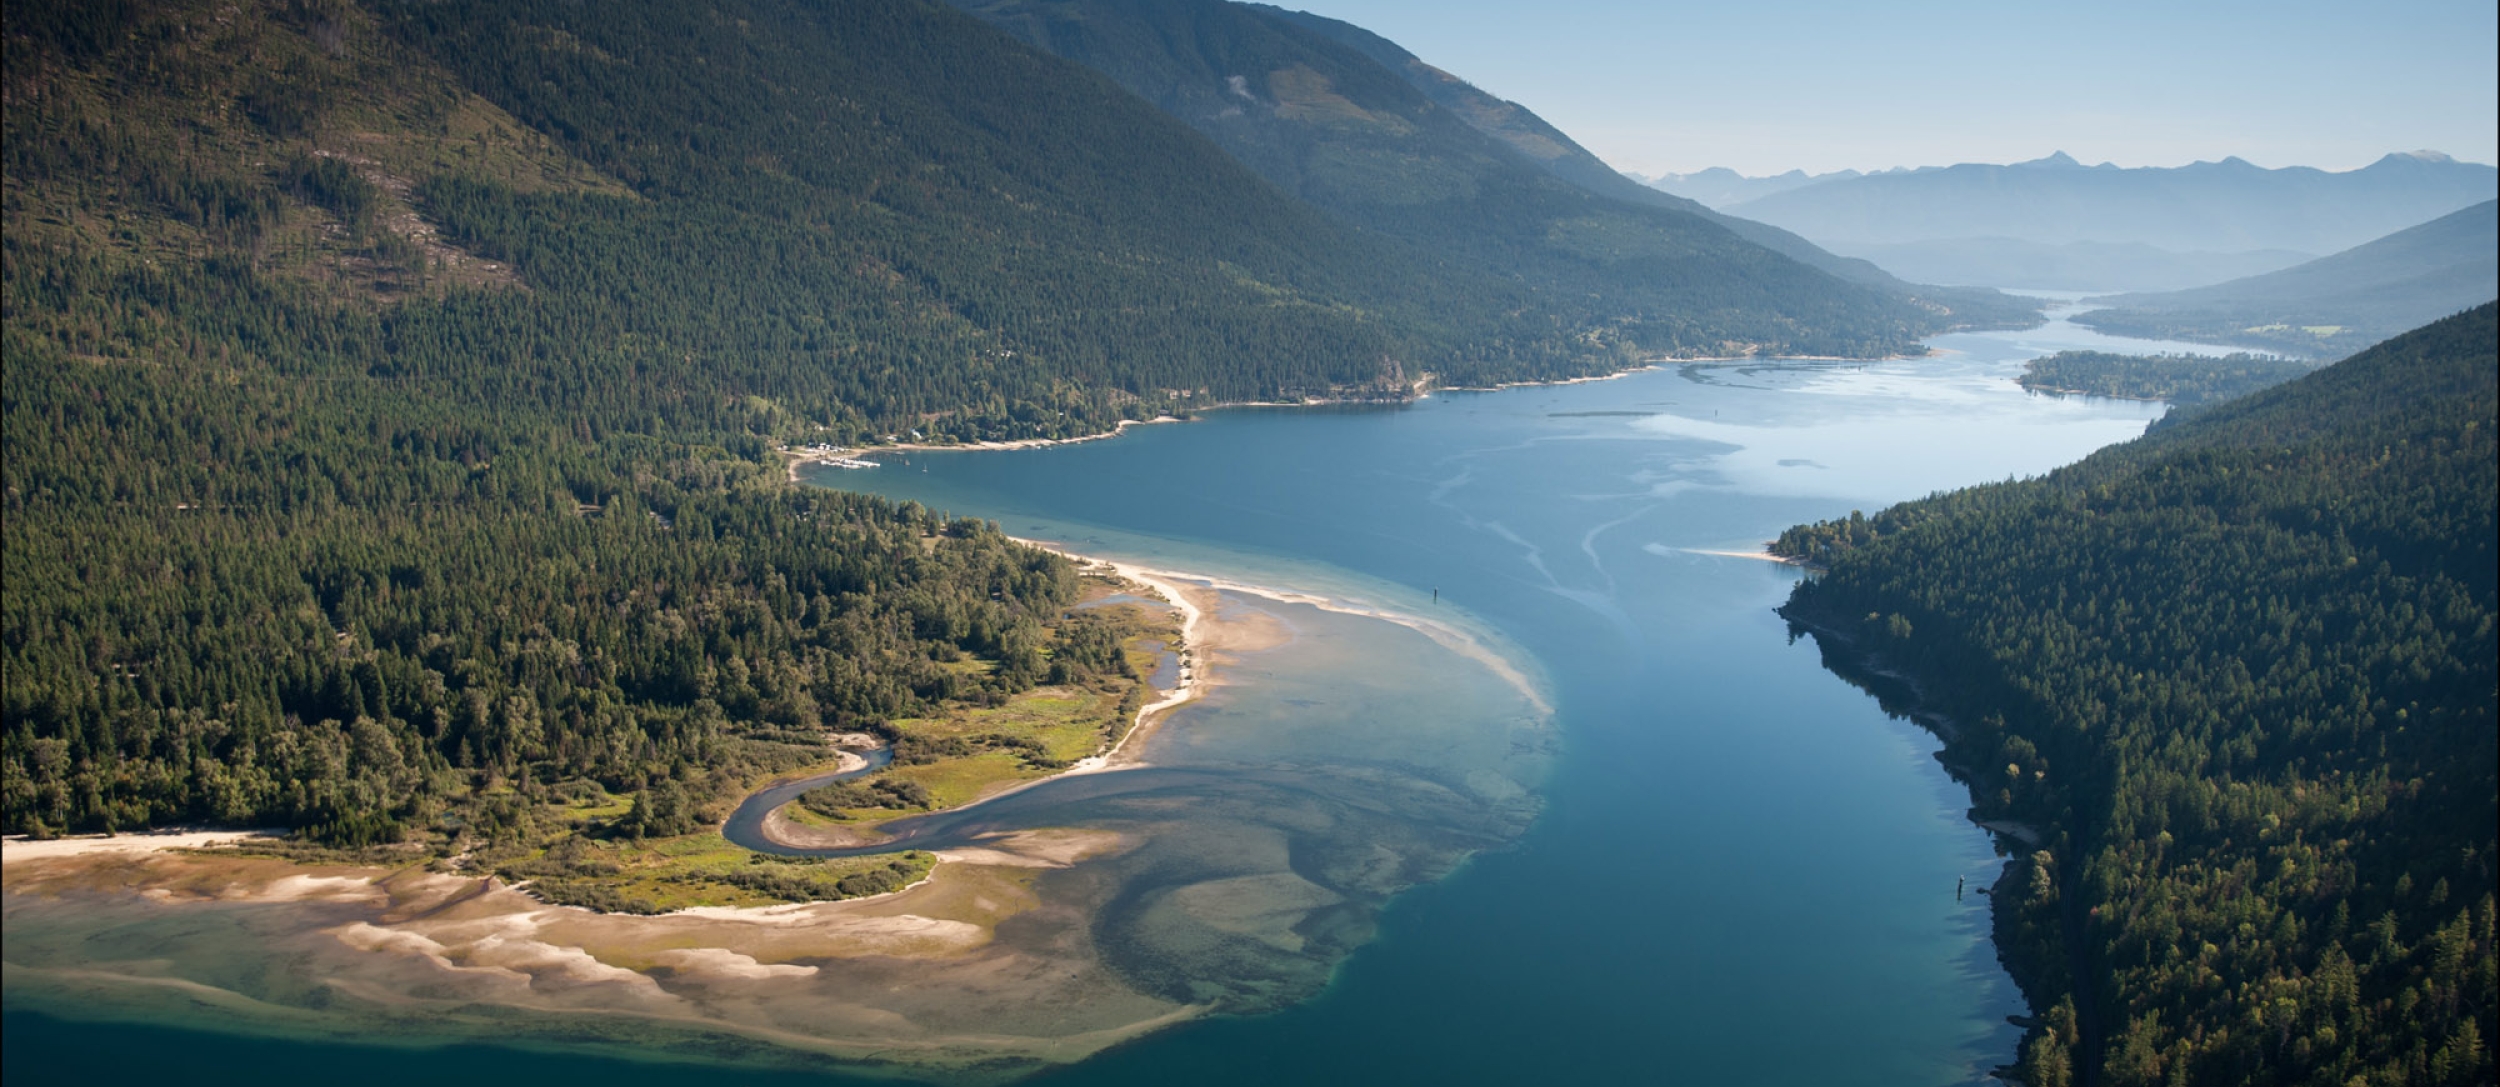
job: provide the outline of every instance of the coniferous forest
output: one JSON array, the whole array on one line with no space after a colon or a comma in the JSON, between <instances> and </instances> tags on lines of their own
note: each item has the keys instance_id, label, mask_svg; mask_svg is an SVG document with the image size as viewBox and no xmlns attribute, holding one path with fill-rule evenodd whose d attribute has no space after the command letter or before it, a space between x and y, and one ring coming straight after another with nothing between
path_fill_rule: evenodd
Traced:
<instances>
[{"instance_id":1,"label":"coniferous forest","mask_svg":"<svg viewBox=\"0 0 2500 1087\"><path fill-rule=\"evenodd\" d=\"M2198 408L2237 397L2308 374L2315 366L2298 360L2237 352L2220 358L2178 355L2134 356L2092 351L2064 351L2028 362L2019 380L2023 387L2038 392L2166 401L2175 409L2187 409L2179 419L2165 419L2162 425L2173 425Z\"/></svg>"},{"instance_id":2,"label":"coniferous forest","mask_svg":"<svg viewBox=\"0 0 2500 1087\"><path fill-rule=\"evenodd\" d=\"M1925 708L1981 817L2036 840L1995 889L1999 949L2035 1007L2049 1010L2025 1042L2019 1074L2026 1084L2488 1084L2499 988L2493 953L2496 812L2495 671L2495 308L2487 305L2381 344L2315 374L2228 402L2041 478L1980 487L1786 532L1774 550L1826 568L1798 588L1784 613L1820 634L1836 668ZM1914 693L1886 683L1893 668L1915 680Z\"/></svg>"},{"instance_id":3,"label":"coniferous forest","mask_svg":"<svg viewBox=\"0 0 2500 1087\"><path fill-rule=\"evenodd\" d=\"M760 777L823 760L826 735L990 705L1047 683L1135 684L1114 638L1066 618L1080 581L1071 564L944 511L789 486L779 449L792 444L1067 438L1222 402L1411 396L1419 387L1605 375L1648 359L1759 352L1884 356L1946 326L1941 303L1845 283L1724 231L1554 186L1387 80L1359 138L1287 126L1251 133L1311 164L1295 192L1113 81L931 0L724 0L583 5L556 0L13 0L6 8L0 271L0 826L36 836L194 823L294 828L310 849L506 847L504 871L598 908L651 909L580 879L607 861L554 839L569 806L625 841L689 834ZM2028 842L1996 889L1999 948L2037 1008L2018 1072L2027 1084L2483 1084L2494 1072L2495 703L2494 310L2486 305L2287 383L2217 404L2065 470L1789 531L1776 550L1825 568L1788 605L1846 672L1924 706L1982 816ZM724 881L794 900L890 890L930 864L926 856L833 871L761 863ZM1289 34L1269 44L1316 66L1270 86L1269 107L1294 122L1377 75ZM2149 395L2235 391L2287 375L2247 373L2100 372L2096 380ZM926 805L926 796L863 785L813 798L829 811ZM1439 161L1470 164L1453 208L1430 206Z\"/></svg>"},{"instance_id":4,"label":"coniferous forest","mask_svg":"<svg viewBox=\"0 0 2500 1087\"><path fill-rule=\"evenodd\" d=\"M516 820L566 792L705 798L820 747L820 731L1013 692L1042 678L1043 621L1071 599L1073 573L979 525L862 499L792 493L774 447L787 443L1066 437L1223 401L1409 395L1418 384L1603 374L1653 354L1759 347L1900 350L1914 342L1899 316L1806 268L1796 316L1761 313L1741 276L1719 302L1697 265L1695 317L1606 311L1488 268L1450 266L1301 204L1118 86L935 3L497 4L29 0L6 8L6 670L0 793L10 831L91 831L192 821L301 827L342 844ZM975 680L937 664L968 654L995 664Z\"/></svg>"}]
</instances>

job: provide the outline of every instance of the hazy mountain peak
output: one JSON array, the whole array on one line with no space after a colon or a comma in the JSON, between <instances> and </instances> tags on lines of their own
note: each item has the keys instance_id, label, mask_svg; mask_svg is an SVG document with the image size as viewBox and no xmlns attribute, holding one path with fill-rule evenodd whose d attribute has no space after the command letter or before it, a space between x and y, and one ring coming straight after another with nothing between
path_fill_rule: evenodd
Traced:
<instances>
[{"instance_id":1,"label":"hazy mountain peak","mask_svg":"<svg viewBox=\"0 0 2500 1087\"><path fill-rule=\"evenodd\" d=\"M2061 149L2046 157L2021 163L2013 164L2019 168L2080 168L2081 164Z\"/></svg>"},{"instance_id":2,"label":"hazy mountain peak","mask_svg":"<svg viewBox=\"0 0 2500 1087\"><path fill-rule=\"evenodd\" d=\"M1768 195L1822 182L1869 176L1851 168L1820 174L1809 174L1801 169L1792 169L1780 174L1750 177L1729 168L1715 166L1687 173L1668 173L1655 176L1630 175L1640 183L1663 192L1693 200L1713 208L1723 208Z\"/></svg>"},{"instance_id":3,"label":"hazy mountain peak","mask_svg":"<svg viewBox=\"0 0 2500 1087\"><path fill-rule=\"evenodd\" d=\"M2411 151L2389 153L2362 170L2366 171L2439 169L2462 165L2448 154L2435 150L2424 149Z\"/></svg>"}]
</instances>

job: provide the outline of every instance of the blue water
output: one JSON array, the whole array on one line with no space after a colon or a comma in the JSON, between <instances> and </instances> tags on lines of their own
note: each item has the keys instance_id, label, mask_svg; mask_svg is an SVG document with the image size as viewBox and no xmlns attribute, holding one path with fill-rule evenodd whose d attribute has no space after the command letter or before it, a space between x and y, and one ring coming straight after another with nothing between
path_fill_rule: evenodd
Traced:
<instances>
[{"instance_id":1,"label":"blue water","mask_svg":"<svg viewBox=\"0 0 2500 1087\"><path fill-rule=\"evenodd\" d=\"M1011 453L915 454L873 471L825 471L816 481L907 498L1088 552L1442 619L1514 661L1551 701L1557 746L1532 783L1543 807L1523 836L1390 901L1320 995L1275 1014L1191 1022L1038 1077L1050 1084L1625 1082L1864 1085L1976 1083L2011 1054L2020 1002L1986 942L1985 898L1954 896L1957 878L1985 886L2000 863L1990 838L1961 817L1967 797L1931 760L1936 743L1824 669L1773 613L1797 574L1768 563L1702 552L1751 550L1784 527L1981 481L2037 473L2141 432L2157 406L2028 396L2010 382L2023 360L2066 345L2056 324L2034 332L1943 337L1938 358L1869 365L1777 364L1669 367L1596 384L1437 395L1412 407L1221 411L1191 424L1133 428L1119 440ZM12 1002L7 1063L12 1084L80 1073L119 1083L157 1079L166 1047L195 1045L264 1067L420 1069L426 1082L476 1073L493 1049L382 1051L330 1044L213 1039L152 1027L71 1025L29 1014ZM1191 766L1239 765L1249 787L1285 786L1254 764L1263 745L1310 755L1327 737L1299 734L1293 706L1245 693L1195 719L1176 716L1150 748ZM1417 692L1404 708L1391 687L1365 693L1397 726L1346 746L1429 745L1435 718L1481 737L1431 675L1392 673ZM1279 607L1313 632L1278 658L1307 676L1365 659L1367 634ZM567 1080L779 1083L764 1074L567 1059Z\"/></svg>"}]
</instances>

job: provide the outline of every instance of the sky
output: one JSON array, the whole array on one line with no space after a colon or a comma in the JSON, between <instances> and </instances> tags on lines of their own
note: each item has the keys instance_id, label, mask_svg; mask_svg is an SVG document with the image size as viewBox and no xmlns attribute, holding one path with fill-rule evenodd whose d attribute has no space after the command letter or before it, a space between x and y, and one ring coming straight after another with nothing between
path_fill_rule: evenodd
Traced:
<instances>
[{"instance_id":1,"label":"sky","mask_svg":"<svg viewBox=\"0 0 2500 1087\"><path fill-rule=\"evenodd\" d=\"M2161 167L2237 156L2266 167L2358 168L2394 151L2437 150L2471 162L2500 162L2500 5L2490 0L2394 0L2373 4L2301 0L2050 3L2022 0L1873 3L1815 0L1705 3L1609 0L1268 0L1361 25L1494 94L1524 104L1620 170L1652 175L1726 165L1748 175L2029 160L2062 150L2087 163Z\"/></svg>"}]
</instances>

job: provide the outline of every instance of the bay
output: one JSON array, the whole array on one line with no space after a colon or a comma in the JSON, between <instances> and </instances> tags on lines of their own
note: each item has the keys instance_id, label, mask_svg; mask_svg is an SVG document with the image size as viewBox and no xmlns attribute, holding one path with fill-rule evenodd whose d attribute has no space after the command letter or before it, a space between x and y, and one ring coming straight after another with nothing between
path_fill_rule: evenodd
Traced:
<instances>
[{"instance_id":1,"label":"bay","mask_svg":"<svg viewBox=\"0 0 2500 1087\"><path fill-rule=\"evenodd\" d=\"M1534 799L1534 815L1472 839L1487 847L1330 929L1333 970L1280 1012L1190 1022L1038 1078L1043 1083L1532 1082L1568 1079L1787 1084L1973 1084L2011 1054L2020 1003L1987 942L1985 898L1953 892L1994 879L1997 849L1961 816L1966 797L1932 760L1935 741L1822 669L1811 642L1794 642L1773 613L1797 573L1739 556L1784 527L1971 483L2041 472L2141 432L2159 406L2030 396L2011 383L2024 360L2061 348L2115 345L2061 321L2033 331L1941 337L1938 357L1871 364L1788 362L1677 365L1580 385L1439 394L1411 406L1228 410L1193 423L1132 428L1119 439L1024 451L909 454L872 471L822 470L811 481L907 498L1085 553L1310 595L1353 610L1421 616L1511 663L1551 709L1551 732L1528 744L1481 664L1319 609L1236 594L1295 630L1295 642L1164 726L1144 752L1160 773L1230 767L1244 780L1309 783L1344 765L1400 767L1409 781L1460 780L1493 766ZM118 1081L142 1077L145 1053L200 1037L147 1026L65 1024L11 1000L9 1078L74 1067ZM382 1052L329 1042L220 1040L215 1044L320 1067L351 1067ZM390 1051L392 1066L460 1075L493 1049ZM700 1067L598 1063L571 1066L616 1081L706 1079ZM1044 823L1098 798L1038 790L1018 801ZM1256 822L1268 799L1187 824L1205 833ZM1313 841L1346 843L1392 825L1337 819ZM1169 855L1237 839L1179 836ZM1339 813L1355 800L1351 786L1322 796Z\"/></svg>"}]
</instances>

